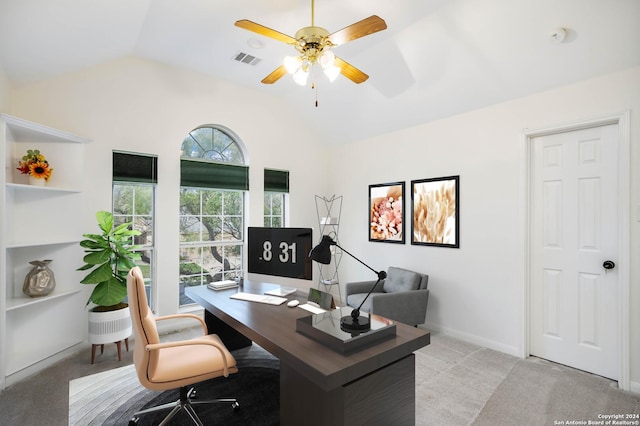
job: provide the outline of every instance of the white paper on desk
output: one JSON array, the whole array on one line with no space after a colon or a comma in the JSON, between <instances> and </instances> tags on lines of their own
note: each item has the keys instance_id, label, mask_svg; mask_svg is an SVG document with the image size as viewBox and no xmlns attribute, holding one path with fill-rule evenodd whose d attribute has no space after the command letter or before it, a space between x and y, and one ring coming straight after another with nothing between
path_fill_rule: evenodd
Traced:
<instances>
[{"instance_id":1,"label":"white paper on desk","mask_svg":"<svg viewBox=\"0 0 640 426\"><path fill-rule=\"evenodd\" d=\"M327 312L326 310L321 308L317 306L312 305L308 303L297 306L299 307L315 314Z\"/></svg>"}]
</instances>

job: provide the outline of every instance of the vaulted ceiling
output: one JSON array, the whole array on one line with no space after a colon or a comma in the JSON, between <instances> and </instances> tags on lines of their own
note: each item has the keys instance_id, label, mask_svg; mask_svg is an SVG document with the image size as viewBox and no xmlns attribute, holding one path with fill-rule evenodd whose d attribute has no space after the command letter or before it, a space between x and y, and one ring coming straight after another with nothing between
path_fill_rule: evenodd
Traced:
<instances>
[{"instance_id":1,"label":"vaulted ceiling","mask_svg":"<svg viewBox=\"0 0 640 426\"><path fill-rule=\"evenodd\" d=\"M334 142L346 142L418 124L620 70L640 65L640 0L316 0L315 5L315 24L333 32L374 14L385 19L388 29L334 48L336 54L371 76L359 86L341 76L331 84L321 76L316 79L317 91L296 85L288 75L273 85L264 85L259 81L282 63L283 57L296 52L291 46L233 26L236 20L249 19L293 37L299 28L311 25L311 0L55 0L0 0L0 65L11 84L20 85L103 63L120 57L132 55L196 71L285 99L311 127L323 129ZM257 64L251 65L234 60L241 52L258 58ZM549 35L565 28L567 37L559 43Z\"/></svg>"}]
</instances>

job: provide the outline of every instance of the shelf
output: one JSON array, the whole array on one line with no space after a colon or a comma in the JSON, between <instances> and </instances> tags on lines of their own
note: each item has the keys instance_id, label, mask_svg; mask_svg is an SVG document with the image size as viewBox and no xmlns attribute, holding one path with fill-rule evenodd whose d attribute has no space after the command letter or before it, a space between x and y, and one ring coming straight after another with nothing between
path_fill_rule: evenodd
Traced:
<instances>
[{"instance_id":1,"label":"shelf","mask_svg":"<svg viewBox=\"0 0 640 426\"><path fill-rule=\"evenodd\" d=\"M77 238L72 239L58 240L43 241L21 242L10 242L6 244L6 248L9 249L22 248L50 246L57 245L61 245L78 244L83 239Z\"/></svg>"},{"instance_id":2,"label":"shelf","mask_svg":"<svg viewBox=\"0 0 640 426\"><path fill-rule=\"evenodd\" d=\"M0 114L0 120L4 121L10 131L13 138L14 142L26 142L33 143L37 142L48 143L58 143L62 142L67 143L90 143L89 139L32 122L6 114Z\"/></svg>"},{"instance_id":3,"label":"shelf","mask_svg":"<svg viewBox=\"0 0 640 426\"><path fill-rule=\"evenodd\" d=\"M26 296L15 298L7 299L7 306L6 310L10 311L42 303L46 303L51 301L57 299L68 297L81 292L81 288L76 290L69 291L63 292L56 292L54 289L54 292L47 296L33 298Z\"/></svg>"},{"instance_id":4,"label":"shelf","mask_svg":"<svg viewBox=\"0 0 640 426\"><path fill-rule=\"evenodd\" d=\"M79 193L82 192L78 189L66 188L47 186L38 186L25 184L7 183L6 185L9 189L29 191L45 191L63 193Z\"/></svg>"}]
</instances>

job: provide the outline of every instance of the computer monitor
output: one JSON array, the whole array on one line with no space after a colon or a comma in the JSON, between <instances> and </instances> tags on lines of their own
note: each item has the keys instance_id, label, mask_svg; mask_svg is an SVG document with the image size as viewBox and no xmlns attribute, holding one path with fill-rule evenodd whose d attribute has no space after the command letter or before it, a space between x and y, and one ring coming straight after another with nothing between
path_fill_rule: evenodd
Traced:
<instances>
[{"instance_id":1,"label":"computer monitor","mask_svg":"<svg viewBox=\"0 0 640 426\"><path fill-rule=\"evenodd\" d=\"M282 228L248 227L248 272L252 273L312 280L312 262L308 255L312 247L312 228Z\"/></svg>"}]
</instances>

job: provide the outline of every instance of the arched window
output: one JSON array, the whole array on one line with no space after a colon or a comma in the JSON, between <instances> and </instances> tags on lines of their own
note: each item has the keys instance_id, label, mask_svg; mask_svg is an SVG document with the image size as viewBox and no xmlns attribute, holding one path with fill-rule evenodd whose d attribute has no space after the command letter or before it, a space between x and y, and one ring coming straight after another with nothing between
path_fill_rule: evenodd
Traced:
<instances>
[{"instance_id":1,"label":"arched window","mask_svg":"<svg viewBox=\"0 0 640 426\"><path fill-rule=\"evenodd\" d=\"M236 135L229 129L222 126L214 125L204 125L192 130L185 138L181 147L181 158L186 159L199 159L231 164L246 165L245 159L244 146Z\"/></svg>"},{"instance_id":2,"label":"arched window","mask_svg":"<svg viewBox=\"0 0 640 426\"><path fill-rule=\"evenodd\" d=\"M180 227L180 305L190 304L194 302L184 295L184 287L189 286L206 285L210 282L235 279L242 276L244 232L244 194L249 188L246 150L238 136L229 129L218 125L203 125L193 130L185 136L181 148Z\"/></svg>"}]
</instances>

